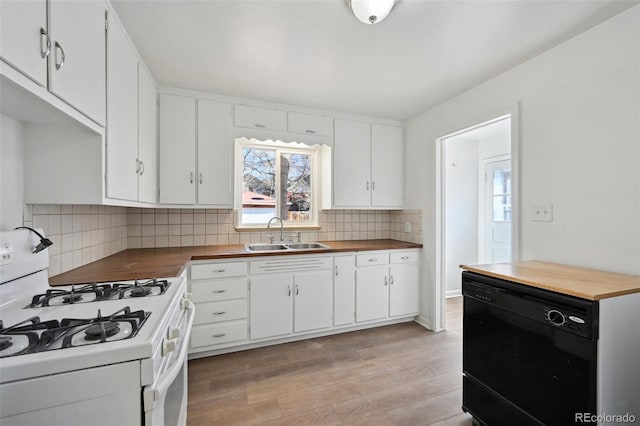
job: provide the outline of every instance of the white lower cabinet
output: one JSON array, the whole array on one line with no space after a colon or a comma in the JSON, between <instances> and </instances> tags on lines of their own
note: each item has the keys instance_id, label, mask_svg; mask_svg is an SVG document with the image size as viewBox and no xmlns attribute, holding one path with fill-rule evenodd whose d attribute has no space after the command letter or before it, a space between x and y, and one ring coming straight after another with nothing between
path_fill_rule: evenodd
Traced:
<instances>
[{"instance_id":1,"label":"white lower cabinet","mask_svg":"<svg viewBox=\"0 0 640 426\"><path fill-rule=\"evenodd\" d=\"M334 256L334 326L348 325L355 323L355 255Z\"/></svg>"},{"instance_id":2,"label":"white lower cabinet","mask_svg":"<svg viewBox=\"0 0 640 426\"><path fill-rule=\"evenodd\" d=\"M419 278L418 249L413 251L391 252L375 252L357 255L357 261L358 267L356 275L356 321L361 322L396 317L415 315L419 314Z\"/></svg>"},{"instance_id":3,"label":"white lower cabinet","mask_svg":"<svg viewBox=\"0 0 640 426\"><path fill-rule=\"evenodd\" d=\"M247 340L248 332L247 315L248 311L247 298L247 262L212 262L210 263L200 263L191 265L189 287L196 308L190 344L190 353L219 349L227 344L235 344Z\"/></svg>"},{"instance_id":4,"label":"white lower cabinet","mask_svg":"<svg viewBox=\"0 0 640 426\"><path fill-rule=\"evenodd\" d=\"M315 271L275 274L255 275L250 278L251 285L250 334L251 339L259 339L284 335L294 332L300 332L332 327L332 283L330 270Z\"/></svg>"}]
</instances>

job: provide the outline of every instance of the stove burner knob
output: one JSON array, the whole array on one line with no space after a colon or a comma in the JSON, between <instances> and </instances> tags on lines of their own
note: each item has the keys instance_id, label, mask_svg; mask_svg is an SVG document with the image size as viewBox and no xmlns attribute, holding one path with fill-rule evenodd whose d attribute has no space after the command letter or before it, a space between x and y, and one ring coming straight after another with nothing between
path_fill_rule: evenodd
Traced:
<instances>
[{"instance_id":1,"label":"stove burner knob","mask_svg":"<svg viewBox=\"0 0 640 426\"><path fill-rule=\"evenodd\" d=\"M176 341L174 340L166 340L163 342L162 351L162 355L163 357L172 352L176 350Z\"/></svg>"},{"instance_id":2,"label":"stove burner knob","mask_svg":"<svg viewBox=\"0 0 640 426\"><path fill-rule=\"evenodd\" d=\"M557 310L549 310L547 313L547 317L548 321L557 326L562 326L565 322L566 320L564 314Z\"/></svg>"},{"instance_id":3,"label":"stove burner knob","mask_svg":"<svg viewBox=\"0 0 640 426\"><path fill-rule=\"evenodd\" d=\"M177 339L180 335L180 328L176 327L170 327L168 330L167 334L167 338L170 339Z\"/></svg>"}]
</instances>

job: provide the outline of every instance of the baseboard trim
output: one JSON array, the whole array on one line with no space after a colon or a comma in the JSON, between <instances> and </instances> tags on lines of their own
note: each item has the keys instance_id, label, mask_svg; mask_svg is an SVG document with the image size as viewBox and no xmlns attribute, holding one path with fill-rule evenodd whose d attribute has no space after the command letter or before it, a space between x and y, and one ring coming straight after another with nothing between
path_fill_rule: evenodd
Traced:
<instances>
[{"instance_id":1,"label":"baseboard trim","mask_svg":"<svg viewBox=\"0 0 640 426\"><path fill-rule=\"evenodd\" d=\"M449 298L462 296L462 294L461 289L455 289L451 290L447 290L446 293L446 298Z\"/></svg>"},{"instance_id":2,"label":"baseboard trim","mask_svg":"<svg viewBox=\"0 0 640 426\"><path fill-rule=\"evenodd\" d=\"M415 320L415 322L427 329L431 331L433 331L432 326L431 328L431 323L430 319L422 315L419 315Z\"/></svg>"}]
</instances>

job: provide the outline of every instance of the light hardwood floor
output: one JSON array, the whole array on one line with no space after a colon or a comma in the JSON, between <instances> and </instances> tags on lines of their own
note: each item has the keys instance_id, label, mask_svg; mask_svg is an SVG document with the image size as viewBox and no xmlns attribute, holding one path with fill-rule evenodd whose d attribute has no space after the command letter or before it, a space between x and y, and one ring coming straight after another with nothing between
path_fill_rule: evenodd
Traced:
<instances>
[{"instance_id":1,"label":"light hardwood floor","mask_svg":"<svg viewBox=\"0 0 640 426\"><path fill-rule=\"evenodd\" d=\"M471 426L471 417L461 411L462 387L461 353L462 297L447 300L447 332L433 333L412 322L302 341L189 361L189 384L188 425L297 425L306 424L329 425L460 425Z\"/></svg>"}]
</instances>

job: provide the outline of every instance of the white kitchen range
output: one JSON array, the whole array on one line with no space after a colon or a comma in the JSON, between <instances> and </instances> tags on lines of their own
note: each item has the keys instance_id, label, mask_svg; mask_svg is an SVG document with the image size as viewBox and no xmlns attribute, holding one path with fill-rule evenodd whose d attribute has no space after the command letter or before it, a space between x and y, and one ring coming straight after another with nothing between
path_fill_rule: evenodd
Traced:
<instances>
[{"instance_id":1,"label":"white kitchen range","mask_svg":"<svg viewBox=\"0 0 640 426\"><path fill-rule=\"evenodd\" d=\"M55 287L49 287L47 273L49 259L48 250L34 252L41 237L28 229L0 233L1 260L0 311L0 421L1 425L87 425L87 418L94 425L184 425L186 421L187 379L187 346L194 315L193 303L186 297L186 282L184 277Z\"/></svg>"}]
</instances>

